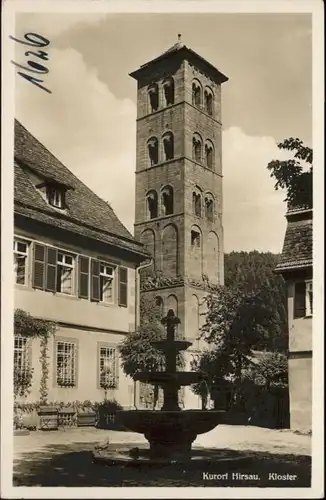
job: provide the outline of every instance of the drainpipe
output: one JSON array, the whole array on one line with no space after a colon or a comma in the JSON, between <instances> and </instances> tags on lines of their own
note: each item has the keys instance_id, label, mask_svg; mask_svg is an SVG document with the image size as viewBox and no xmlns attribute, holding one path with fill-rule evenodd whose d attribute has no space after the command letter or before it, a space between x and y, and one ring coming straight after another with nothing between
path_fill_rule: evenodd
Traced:
<instances>
[{"instance_id":1,"label":"drainpipe","mask_svg":"<svg viewBox=\"0 0 326 500\"><path fill-rule=\"evenodd\" d=\"M140 271L152 265L153 263L153 259L151 258L149 262L136 267L135 284L135 331L140 325ZM134 383L134 406L137 410L136 399L137 399L136 394L136 386L137 384L135 380Z\"/></svg>"}]
</instances>

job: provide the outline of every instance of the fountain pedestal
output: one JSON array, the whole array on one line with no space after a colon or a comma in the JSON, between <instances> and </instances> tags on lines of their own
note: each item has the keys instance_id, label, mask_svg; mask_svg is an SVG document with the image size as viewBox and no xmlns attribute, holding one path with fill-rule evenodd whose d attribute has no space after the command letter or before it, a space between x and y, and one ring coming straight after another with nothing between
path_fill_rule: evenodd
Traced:
<instances>
[{"instance_id":1,"label":"fountain pedestal","mask_svg":"<svg viewBox=\"0 0 326 500\"><path fill-rule=\"evenodd\" d=\"M152 458L164 458L173 460L173 458L185 457L190 458L192 444L196 437L196 434L189 432L181 432L177 429L171 427L167 428L163 431L154 429L144 434L150 445L149 452L149 456Z\"/></svg>"}]
</instances>

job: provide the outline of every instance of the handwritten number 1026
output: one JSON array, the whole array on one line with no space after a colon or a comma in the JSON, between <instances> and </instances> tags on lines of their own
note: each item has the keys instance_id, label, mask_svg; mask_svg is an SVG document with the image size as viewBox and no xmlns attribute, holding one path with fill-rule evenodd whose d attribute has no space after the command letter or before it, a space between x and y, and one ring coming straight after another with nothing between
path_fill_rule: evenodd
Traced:
<instances>
[{"instance_id":1,"label":"handwritten number 1026","mask_svg":"<svg viewBox=\"0 0 326 500\"><path fill-rule=\"evenodd\" d=\"M27 66L19 64L12 60L11 63L21 70L28 72L27 74L24 72L18 70L18 74L35 85L47 92L52 94L52 91L47 88L43 85L43 80L39 78L36 78L35 74L39 76L47 74L50 71L47 67L34 60L27 60ZM44 61L48 61L48 53L40 49L45 47L49 45L50 41L44 37L38 34L34 33L26 33L24 36L25 40L20 40L11 36L9 38L19 43L35 48L35 50L29 50L25 52L25 56L28 57L32 56L32 57L40 59Z\"/></svg>"}]
</instances>

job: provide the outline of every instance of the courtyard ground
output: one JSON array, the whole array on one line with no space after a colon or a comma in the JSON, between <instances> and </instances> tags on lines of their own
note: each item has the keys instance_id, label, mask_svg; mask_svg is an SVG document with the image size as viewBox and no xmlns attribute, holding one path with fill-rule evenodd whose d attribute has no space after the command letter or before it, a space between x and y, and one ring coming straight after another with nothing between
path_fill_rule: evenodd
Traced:
<instances>
[{"instance_id":1,"label":"courtyard ground","mask_svg":"<svg viewBox=\"0 0 326 500\"><path fill-rule=\"evenodd\" d=\"M251 486L288 487L310 486L311 436L296 434L290 431L273 430L250 426L236 426L220 425L210 432L199 436L193 445L205 449L208 456L218 450L223 454L227 450L235 457L247 457L246 461L232 467L232 472L247 474L259 474L259 480L234 480L227 466L219 462L190 471L173 466L147 469L112 467L105 467L92 463L92 450L96 444L109 440L117 448L125 444L143 445L147 442L142 435L134 433L102 430L91 428L77 428L55 431L36 431L26 436L14 436L14 486L21 486L229 486ZM203 471L217 474L229 472L228 477L222 481L210 481L203 478ZM271 473L296 475L294 480L272 480L268 477Z\"/></svg>"}]
</instances>

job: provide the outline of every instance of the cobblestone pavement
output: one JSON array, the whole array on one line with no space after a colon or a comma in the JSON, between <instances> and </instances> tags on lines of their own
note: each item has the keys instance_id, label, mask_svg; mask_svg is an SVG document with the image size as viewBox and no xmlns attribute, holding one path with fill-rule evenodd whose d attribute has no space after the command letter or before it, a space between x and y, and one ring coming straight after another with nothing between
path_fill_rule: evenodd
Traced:
<instances>
[{"instance_id":1,"label":"cobblestone pavement","mask_svg":"<svg viewBox=\"0 0 326 500\"><path fill-rule=\"evenodd\" d=\"M117 447L127 444L142 444L147 442L141 434L85 428L77 428L64 431L36 431L27 436L14 436L14 485L40 486L214 486L211 481L203 481L201 470L192 472L170 467L158 470L128 470L117 467L102 467L92 463L91 452L96 444L108 441ZM208 454L217 449L222 451L229 450L236 456L251 456L250 465L241 465L240 473L254 473L261 470L262 478L260 486L310 486L310 470L311 436L295 434L289 431L272 430L249 426L234 426L220 425L210 432L199 436L193 445L206 449ZM269 472L297 474L296 481L290 484L281 481L274 484L266 484ZM258 486L249 481L238 481L236 486ZM222 471L220 464L213 466L213 473Z\"/></svg>"}]
</instances>

